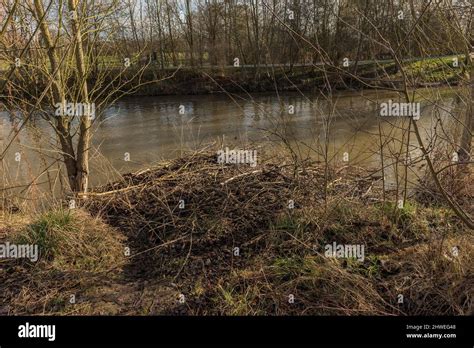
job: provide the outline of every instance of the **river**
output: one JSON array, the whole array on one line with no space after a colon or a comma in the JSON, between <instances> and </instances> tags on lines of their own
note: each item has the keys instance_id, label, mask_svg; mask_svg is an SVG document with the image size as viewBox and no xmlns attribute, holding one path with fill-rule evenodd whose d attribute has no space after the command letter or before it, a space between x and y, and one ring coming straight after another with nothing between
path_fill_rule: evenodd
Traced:
<instances>
[{"instance_id":1,"label":"river","mask_svg":"<svg viewBox=\"0 0 474 348\"><path fill-rule=\"evenodd\" d=\"M393 138L386 146L386 151L397 151L397 144L408 124L408 118L379 117L381 103L391 100L402 101L396 94L377 91L336 92L329 103L325 96L316 93L303 95L298 93L242 95L220 95L128 97L117 102L104 110L94 123L93 147L91 153L91 185L98 185L117 178L118 174L128 172L152 165L161 160L174 158L186 151L201 148L210 142L233 149L256 149L270 153L283 153L287 148L283 139L295 149L299 156L322 160L322 146L327 138L329 156L332 161L343 162L345 151L349 163L362 166L378 166L380 162L380 149L379 126L385 136ZM3 165L3 186L24 184L35 180L40 183L49 180L55 180L57 165L51 165L51 158L59 156L52 146L56 142L50 127L44 120L36 120L35 127L27 127L21 132L8 152ZM449 132L453 131L453 115L460 115L464 106L457 94L459 89L426 89L417 97L421 104L421 116L418 123L425 141L430 141L435 125L440 122ZM5 111L0 113L0 150L5 147L15 124ZM411 140L413 156L419 155L416 140L412 135ZM16 161L18 152L22 155L20 161Z\"/></svg>"}]
</instances>

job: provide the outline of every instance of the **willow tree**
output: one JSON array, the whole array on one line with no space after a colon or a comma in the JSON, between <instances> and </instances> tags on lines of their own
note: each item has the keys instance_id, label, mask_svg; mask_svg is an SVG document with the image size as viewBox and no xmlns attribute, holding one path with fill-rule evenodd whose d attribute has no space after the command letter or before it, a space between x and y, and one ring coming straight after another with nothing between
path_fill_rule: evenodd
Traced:
<instances>
[{"instance_id":1,"label":"willow tree","mask_svg":"<svg viewBox=\"0 0 474 348\"><path fill-rule=\"evenodd\" d=\"M6 81L13 89L17 88L18 97L3 96L19 110L25 105L29 108L25 113L24 121L19 128L19 132L34 113L39 114L52 126L57 139L57 147L63 162L70 190L75 193L87 193L89 182L89 155L91 146L92 126L96 118L95 110L102 110L112 102L135 87L141 85L140 78L146 66L129 71L130 64L124 64L118 73L111 74L111 67L106 64L102 70L97 72L96 68L108 43L108 37L118 29L112 20L106 21L111 18L118 6L117 1L71 0L65 2L52 0L45 7L42 0L29 0L26 6L21 7L22 12L11 16L5 25L15 25L15 16L24 17L31 16L33 32L21 54L33 42L31 51L35 56L35 61L27 62L28 70L19 71L22 86L18 88L18 81ZM40 96L23 86L37 83L36 75L42 89ZM17 103L25 98L29 99L27 103ZM0 159L9 148L8 144ZM151 80L146 83L154 83L159 81ZM10 138L10 145L16 136ZM94 84L89 84L93 77ZM38 36L40 40L32 40ZM15 61L14 55L10 60Z\"/></svg>"}]
</instances>

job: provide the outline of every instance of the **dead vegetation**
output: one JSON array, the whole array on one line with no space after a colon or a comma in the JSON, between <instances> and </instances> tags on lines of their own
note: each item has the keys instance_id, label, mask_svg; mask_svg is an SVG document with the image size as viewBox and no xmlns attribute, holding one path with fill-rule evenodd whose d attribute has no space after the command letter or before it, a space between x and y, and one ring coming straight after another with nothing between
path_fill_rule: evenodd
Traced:
<instances>
[{"instance_id":1,"label":"dead vegetation","mask_svg":"<svg viewBox=\"0 0 474 348\"><path fill-rule=\"evenodd\" d=\"M77 308L67 307L71 295L77 296L82 289L97 285L101 278L114 278L114 274L111 270L116 269L120 270L125 261L123 242L124 238L122 234L103 223L100 219L91 217L88 213L82 210L69 210L57 209L34 217L30 220L19 220L14 218L3 222L4 232L0 239L0 243L7 241L11 243L20 244L38 245L39 253L39 258L37 262L31 262L27 259L0 259L0 314L52 314L60 312L72 314L76 312Z\"/></svg>"},{"instance_id":2,"label":"dead vegetation","mask_svg":"<svg viewBox=\"0 0 474 348\"><path fill-rule=\"evenodd\" d=\"M284 160L261 160L258 166L217 164L215 153L196 153L141 172L125 175L123 180L94 190L81 203L95 218L79 213L84 219L73 227L83 231L92 227L94 238L82 238L84 245L69 242L55 252L55 257L47 257L33 266L1 261L2 302L11 314L31 313L86 314L295 315L465 315L473 313L474 280L472 275L474 247L472 231L468 231L449 209L442 206L430 207L411 200L402 210L395 207L388 192L385 204L381 199L380 178L360 168L346 167L329 169L327 197L324 196L324 167L317 163L306 163L296 170ZM327 258L324 254L324 246L332 242L365 245L365 260ZM70 261L82 256L86 258L109 255L102 267L89 272ZM65 301L71 293L80 294L80 303L72 306ZM125 247L131 248L122 268L120 255ZM99 236L105 244L97 243ZM460 252L453 254L454 246Z\"/></svg>"}]
</instances>

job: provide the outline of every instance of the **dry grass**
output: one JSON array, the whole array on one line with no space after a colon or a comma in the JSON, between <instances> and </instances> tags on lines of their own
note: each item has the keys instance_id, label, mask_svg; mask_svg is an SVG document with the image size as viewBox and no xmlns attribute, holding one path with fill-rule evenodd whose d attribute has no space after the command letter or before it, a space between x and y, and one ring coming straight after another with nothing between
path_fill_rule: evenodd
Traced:
<instances>
[{"instance_id":1,"label":"dry grass","mask_svg":"<svg viewBox=\"0 0 474 348\"><path fill-rule=\"evenodd\" d=\"M196 153L142 172L126 175L122 181L96 189L82 204L96 219L81 211L77 212L78 223L52 230L61 241L49 248L43 263L33 267L20 266L21 276L9 277L17 266L10 263L0 273L5 280L2 300L10 313L110 314L267 315L422 315L473 314L473 236L443 204L430 207L411 201L402 209L394 210L394 203L381 201L380 178L370 176L366 170L350 167L330 169L328 179L328 197L324 197L324 168L315 163L308 163L294 172L295 167L260 158L258 168L217 164L214 153ZM323 246L333 242L340 244L361 244L365 246L365 260L326 258ZM123 266L114 268L113 274L106 271L110 265L120 264L123 246L131 247L131 255ZM72 307L65 302L71 293L81 294L82 302ZM23 231L23 237L35 242L30 232ZM184 304L178 301L178 294L185 294ZM403 303L397 303L400 293L405 297ZM452 252L455 245L460 253L455 257ZM294 200L294 208L289 208L289 200ZM88 232L92 220L96 225Z\"/></svg>"},{"instance_id":2,"label":"dry grass","mask_svg":"<svg viewBox=\"0 0 474 348\"><path fill-rule=\"evenodd\" d=\"M105 224L98 217L94 218L81 209L67 210L58 209L41 215L34 221L10 236L13 243L20 244L29 244L38 245L40 253L40 263L46 264L51 268L63 271L103 272L113 267L118 267L123 264L125 260L123 242L124 236Z\"/></svg>"},{"instance_id":3,"label":"dry grass","mask_svg":"<svg viewBox=\"0 0 474 348\"><path fill-rule=\"evenodd\" d=\"M1 239L3 243L7 241L16 244L31 244L38 245L40 255L38 262L31 262L27 259L10 259L0 260L0 277L1 281L0 312L9 314L46 313L55 313L65 311L71 295L77 293L79 289L94 285L94 281L104 276L114 269L120 269L125 261L123 242L125 238L115 230L103 223L100 219L91 217L87 212L79 209L70 211L59 209L27 219L21 224L17 218L11 217L8 230Z\"/></svg>"}]
</instances>

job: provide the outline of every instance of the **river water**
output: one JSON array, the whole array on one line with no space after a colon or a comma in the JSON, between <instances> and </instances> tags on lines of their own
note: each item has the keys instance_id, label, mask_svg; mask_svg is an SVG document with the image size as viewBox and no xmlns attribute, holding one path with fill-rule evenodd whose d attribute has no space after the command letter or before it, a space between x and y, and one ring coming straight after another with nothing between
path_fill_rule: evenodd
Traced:
<instances>
[{"instance_id":1,"label":"river water","mask_svg":"<svg viewBox=\"0 0 474 348\"><path fill-rule=\"evenodd\" d=\"M378 166L380 162L380 147L379 126L384 135L383 141L390 137L384 151L396 152L403 134L408 125L408 119L399 117L379 117L380 105L390 99L402 102L397 95L379 91L335 92L330 101L320 94L300 94L296 93L245 95L225 95L130 97L121 100L104 110L94 123L93 147L91 153L91 185L97 185L116 178L119 174L149 166L161 160L174 158L186 151L201 148L211 142L232 149L255 149L269 153L283 153L289 144L299 156L322 160L323 144L328 143L328 154L333 162L343 162L345 152L349 163L364 166ZM35 127L27 127L21 132L8 152L3 164L3 186L10 186L35 180L40 183L49 180L56 180L57 166L50 161L59 155L54 146L56 141L49 125L43 120L35 120ZM425 141L430 141L436 124L441 123L448 134L454 131L453 115L461 115L464 105L456 89L426 89L418 97L422 111L418 123ZM19 127L5 111L0 113L0 150L5 147L15 127ZM420 155L414 134L411 138L413 156ZM18 162L18 152L22 156Z\"/></svg>"}]
</instances>

